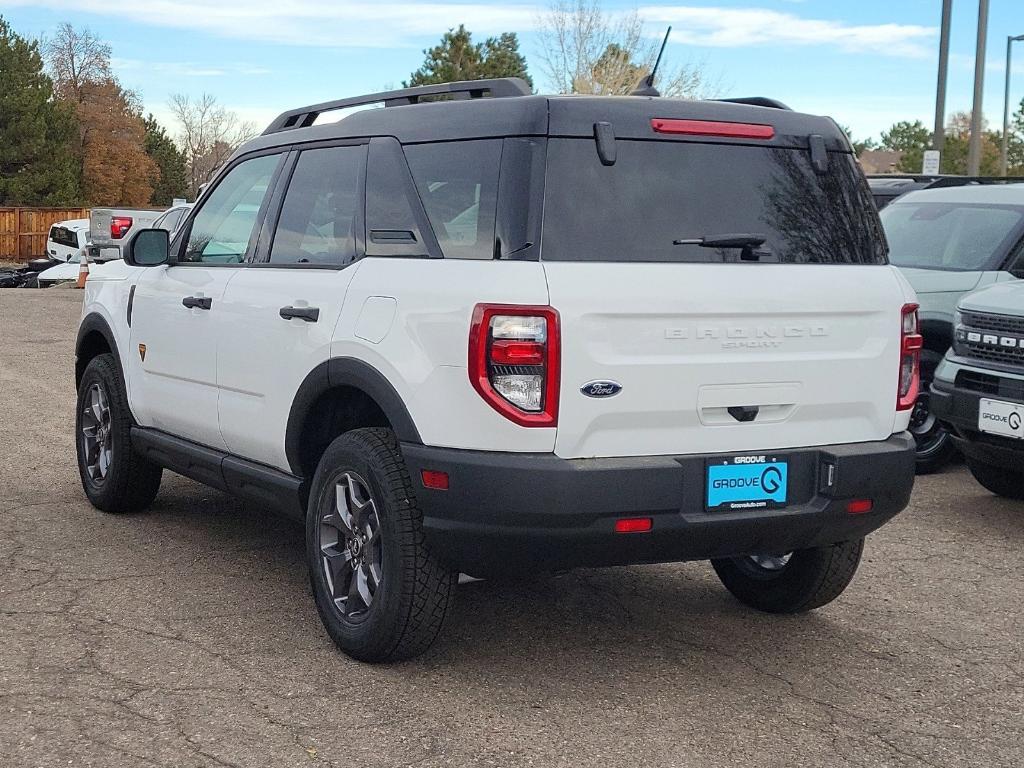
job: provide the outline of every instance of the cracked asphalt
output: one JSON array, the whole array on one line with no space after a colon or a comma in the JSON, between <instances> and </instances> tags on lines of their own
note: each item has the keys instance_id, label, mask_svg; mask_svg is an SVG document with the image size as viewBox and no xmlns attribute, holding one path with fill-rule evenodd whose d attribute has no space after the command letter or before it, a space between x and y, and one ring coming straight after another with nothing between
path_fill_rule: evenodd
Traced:
<instances>
[{"instance_id":1,"label":"cracked asphalt","mask_svg":"<svg viewBox=\"0 0 1024 768\"><path fill-rule=\"evenodd\" d=\"M919 480L911 508L870 538L859 574L840 600L810 615L778 618L752 613L731 600L706 563L581 571L514 584L479 582L461 585L447 629L429 655L413 662L372 668L338 654L322 630L306 584L301 531L296 525L170 474L150 512L126 517L104 515L84 502L75 468L73 437L73 342L80 310L81 291L0 291L0 765L4 768L67 766L569 766L934 766L1024 766L1023 590L1024 505L997 499L975 484L962 467Z\"/></svg>"}]
</instances>

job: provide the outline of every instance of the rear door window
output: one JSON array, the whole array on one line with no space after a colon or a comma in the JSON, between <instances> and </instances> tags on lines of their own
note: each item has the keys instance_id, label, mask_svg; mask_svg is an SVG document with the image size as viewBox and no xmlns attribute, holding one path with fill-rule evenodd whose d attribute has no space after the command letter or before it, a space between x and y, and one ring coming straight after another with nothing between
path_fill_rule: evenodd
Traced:
<instances>
[{"instance_id":1,"label":"rear door window","mask_svg":"<svg viewBox=\"0 0 1024 768\"><path fill-rule=\"evenodd\" d=\"M366 145L310 149L300 154L286 192L270 252L270 262L274 264L312 264L344 266L358 258L357 250L363 239L362 206Z\"/></svg>"},{"instance_id":2,"label":"rear door window","mask_svg":"<svg viewBox=\"0 0 1024 768\"><path fill-rule=\"evenodd\" d=\"M869 189L851 154L829 153L826 172L815 171L808 150L715 143L618 140L616 163L603 166L592 139L552 139L548 142L542 259L562 261L665 262L726 263L752 257L761 262L813 264L886 264L885 242ZM728 235L744 235L764 240L745 255L743 248L702 246L693 242Z\"/></svg>"},{"instance_id":3,"label":"rear door window","mask_svg":"<svg viewBox=\"0 0 1024 768\"><path fill-rule=\"evenodd\" d=\"M445 258L476 259L491 259L494 255L495 231L499 167L501 159L502 141L498 139L407 145L405 152L418 192Z\"/></svg>"}]
</instances>

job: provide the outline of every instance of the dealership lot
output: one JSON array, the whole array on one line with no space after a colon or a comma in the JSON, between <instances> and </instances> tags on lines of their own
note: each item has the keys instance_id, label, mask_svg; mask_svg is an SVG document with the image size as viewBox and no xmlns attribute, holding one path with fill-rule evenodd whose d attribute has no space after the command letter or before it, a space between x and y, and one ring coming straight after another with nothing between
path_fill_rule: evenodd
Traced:
<instances>
[{"instance_id":1,"label":"dealership lot","mask_svg":"<svg viewBox=\"0 0 1024 768\"><path fill-rule=\"evenodd\" d=\"M360 666L338 652L323 631L309 596L299 527L182 478L168 477L151 512L120 519L97 512L84 501L76 475L73 440L73 344L82 293L74 290L0 291L0 745L3 766L498 765L1014 766L1024 764L1024 639L1020 630L1020 574L1024 565L1024 505L995 498L976 485L962 467L919 480L909 509L869 539L865 561L852 587L837 602L812 615L777 618L752 613L731 599L705 563L574 572L515 584L478 582L460 586L455 610L440 642L425 658L398 666Z\"/></svg>"}]
</instances>

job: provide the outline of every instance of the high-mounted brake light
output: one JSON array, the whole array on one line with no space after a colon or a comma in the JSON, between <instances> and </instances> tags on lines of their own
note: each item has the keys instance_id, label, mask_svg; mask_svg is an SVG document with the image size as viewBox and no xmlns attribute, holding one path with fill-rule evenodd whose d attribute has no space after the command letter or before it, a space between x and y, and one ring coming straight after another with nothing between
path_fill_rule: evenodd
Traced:
<instances>
[{"instance_id":1,"label":"high-mounted brake light","mask_svg":"<svg viewBox=\"0 0 1024 768\"><path fill-rule=\"evenodd\" d=\"M472 385L491 407L516 424L529 427L551 427L557 424L560 371L560 351L559 318L557 311L548 306L530 306L479 304L474 310L470 332L468 369Z\"/></svg>"},{"instance_id":2,"label":"high-mounted brake light","mask_svg":"<svg viewBox=\"0 0 1024 768\"><path fill-rule=\"evenodd\" d=\"M650 123L655 132L669 134L708 136L765 140L772 139L775 134L774 127L766 124L757 124L698 120L653 118Z\"/></svg>"},{"instance_id":3,"label":"high-mounted brake light","mask_svg":"<svg viewBox=\"0 0 1024 768\"><path fill-rule=\"evenodd\" d=\"M907 304L902 307L901 318L901 344L897 407L898 411L908 410L914 407L920 388L920 351L923 346L923 337L919 334L918 304Z\"/></svg>"},{"instance_id":4,"label":"high-mounted brake light","mask_svg":"<svg viewBox=\"0 0 1024 768\"><path fill-rule=\"evenodd\" d=\"M110 229L110 234L113 239L121 239L131 229L133 222L132 217L125 217L115 216L111 218Z\"/></svg>"}]
</instances>

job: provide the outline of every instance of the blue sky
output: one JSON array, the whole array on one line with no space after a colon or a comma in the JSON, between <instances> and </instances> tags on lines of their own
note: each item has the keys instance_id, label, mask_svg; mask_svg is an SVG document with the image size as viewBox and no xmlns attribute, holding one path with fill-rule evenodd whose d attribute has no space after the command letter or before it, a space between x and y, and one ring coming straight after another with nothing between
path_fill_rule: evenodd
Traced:
<instances>
[{"instance_id":1,"label":"blue sky","mask_svg":"<svg viewBox=\"0 0 1024 768\"><path fill-rule=\"evenodd\" d=\"M537 86L546 90L534 28L547 0L512 3L313 0L0 0L0 11L21 35L46 36L62 21L89 28L112 45L116 73L124 84L139 92L147 109L168 122L166 103L171 93L209 94L261 127L283 109L400 84L423 61L422 49L434 44L447 28L464 22L478 39L504 31L517 31ZM920 119L930 126L933 118L940 0L689 0L628 3L606 0L608 10L637 8L653 36L671 22L675 32L665 55L671 63L700 63L724 95L765 95L779 98L799 110L827 114L852 127L855 137L875 136L898 119ZM993 127L1001 122L1006 35L1024 34L1024 0L991 0L984 111ZM947 111L968 110L971 104L977 0L955 0ZM1024 98L1024 43L1017 43L1011 102Z\"/></svg>"}]
</instances>

